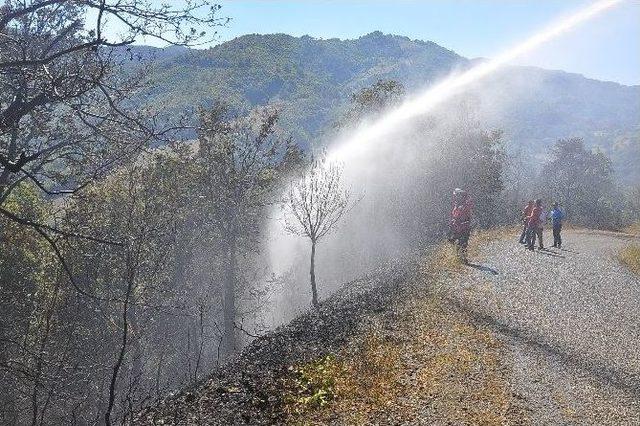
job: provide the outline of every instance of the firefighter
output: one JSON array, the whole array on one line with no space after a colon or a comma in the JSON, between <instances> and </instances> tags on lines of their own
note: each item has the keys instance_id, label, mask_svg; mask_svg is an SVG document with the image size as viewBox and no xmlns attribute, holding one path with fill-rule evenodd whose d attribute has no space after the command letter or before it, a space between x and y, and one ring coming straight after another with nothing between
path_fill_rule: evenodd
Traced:
<instances>
[{"instance_id":1,"label":"firefighter","mask_svg":"<svg viewBox=\"0 0 640 426\"><path fill-rule=\"evenodd\" d=\"M467 250L471 229L471 224L473 209L473 203L468 193L464 189L456 188L453 194L453 208L451 213L449 242L456 245L456 249L460 260L464 263L468 263L467 256Z\"/></svg>"}]
</instances>

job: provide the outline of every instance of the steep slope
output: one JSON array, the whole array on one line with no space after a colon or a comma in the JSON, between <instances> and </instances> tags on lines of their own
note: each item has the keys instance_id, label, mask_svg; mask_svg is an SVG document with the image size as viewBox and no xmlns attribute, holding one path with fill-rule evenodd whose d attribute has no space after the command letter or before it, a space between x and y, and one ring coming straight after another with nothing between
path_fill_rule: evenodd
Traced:
<instances>
[{"instance_id":1,"label":"steep slope","mask_svg":"<svg viewBox=\"0 0 640 426\"><path fill-rule=\"evenodd\" d=\"M283 126L303 145L318 143L322 134L343 111L352 93L381 79L393 79L403 82L409 94L456 70L474 63L434 43L375 32L354 40L317 39L306 36L296 37L280 34L243 36L206 50L174 51L167 53L153 53L153 49L141 47L142 56L157 55L155 70L152 76L155 86L144 101L180 110L221 100L240 109L271 103L280 103L283 110ZM580 75L529 67L508 67L469 92L483 126L503 129L514 145L521 144L533 154L542 154L555 139L578 136L612 154L619 169L629 181L640 181L640 172L623 164L629 153L637 157L637 151L620 141L635 139L640 127L640 86L628 86L588 79Z\"/></svg>"},{"instance_id":2,"label":"steep slope","mask_svg":"<svg viewBox=\"0 0 640 426\"><path fill-rule=\"evenodd\" d=\"M433 293L434 288L426 281L430 275L422 263L397 263L389 268L345 286L343 290L322 303L319 310L305 314L288 325L254 341L238 359L201 383L142 411L133 423L139 425L173 424L179 425L370 424L497 424L522 424L526 418L524 408L510 389L507 371L500 358L500 344L484 325L476 324L463 310L447 305Z\"/></svg>"}]
</instances>

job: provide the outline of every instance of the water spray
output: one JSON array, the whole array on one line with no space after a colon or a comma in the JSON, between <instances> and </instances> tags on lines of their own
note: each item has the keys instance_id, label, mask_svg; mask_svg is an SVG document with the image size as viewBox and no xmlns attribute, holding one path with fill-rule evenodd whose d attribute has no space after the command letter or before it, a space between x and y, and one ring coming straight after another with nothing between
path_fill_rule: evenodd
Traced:
<instances>
[{"instance_id":1,"label":"water spray","mask_svg":"<svg viewBox=\"0 0 640 426\"><path fill-rule=\"evenodd\" d=\"M477 83L523 55L560 36L592 18L619 4L623 0L601 0L559 21L492 59L484 61L464 71L452 75L399 105L372 121L363 123L355 129L341 135L330 144L328 155L329 161L338 161L345 165L346 178L356 185L366 184L375 186L381 172L385 180L411 179L411 154L409 146L397 144L404 136L401 131L410 129L412 120L431 112L465 90L469 90ZM400 236L394 234L394 228L377 222L369 223L367 218L375 217L375 206L364 207L361 202L357 212L352 212L354 218L348 226L349 238L343 233L334 241L326 242L319 260L328 268L334 268L333 289L350 279L356 278L367 271L372 263L382 260L394 258L405 242ZM277 276L284 276L297 269L306 277L308 257L306 240L284 234L282 226L282 211L273 211L273 216L268 225L267 258L271 271ZM291 287L284 292L273 293L273 325L293 317L283 318L279 313L285 305L297 305L300 309L308 306L308 299L296 300ZM365 264L367 247L380 251L378 257ZM364 201L374 199L367 190ZM331 291L323 281L321 291ZM384 194L390 196L384 202L393 204L391 194ZM349 256L356 250L358 258ZM339 268L341 261L347 270ZM410 180L400 184L412 185ZM292 280L298 284L304 280ZM393 130L394 138L388 137Z\"/></svg>"},{"instance_id":2,"label":"water spray","mask_svg":"<svg viewBox=\"0 0 640 426\"><path fill-rule=\"evenodd\" d=\"M349 159L359 156L366 148L367 142L385 135L403 123L426 113L458 93L463 89L494 72L518 58L538 48L545 43L560 36L585 22L622 2L622 0L601 0L551 25L517 45L494 58L481 63L460 74L451 76L417 96L404 102L398 107L390 111L375 121L359 128L354 134L334 144L335 148L329 152L329 159L347 163Z\"/></svg>"}]
</instances>

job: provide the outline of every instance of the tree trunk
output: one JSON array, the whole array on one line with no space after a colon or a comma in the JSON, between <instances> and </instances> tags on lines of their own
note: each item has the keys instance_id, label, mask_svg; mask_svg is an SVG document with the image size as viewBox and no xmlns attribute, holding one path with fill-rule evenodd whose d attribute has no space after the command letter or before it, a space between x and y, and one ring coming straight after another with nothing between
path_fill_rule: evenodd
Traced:
<instances>
[{"instance_id":1,"label":"tree trunk","mask_svg":"<svg viewBox=\"0 0 640 426\"><path fill-rule=\"evenodd\" d=\"M130 312L129 316L130 336L131 336L130 345L132 350L131 361L131 377L134 382L138 382L142 379L143 371L143 361L142 363L143 350L139 339L140 327L138 321L137 309L135 304L130 306L129 310Z\"/></svg>"},{"instance_id":2,"label":"tree trunk","mask_svg":"<svg viewBox=\"0 0 640 426\"><path fill-rule=\"evenodd\" d=\"M316 241L312 240L311 260L310 263L310 277L312 293L312 303L314 307L318 307L318 299L316 282L315 273L315 263Z\"/></svg>"},{"instance_id":3,"label":"tree trunk","mask_svg":"<svg viewBox=\"0 0 640 426\"><path fill-rule=\"evenodd\" d=\"M235 297L236 271L236 241L235 236L231 236L229 240L225 275L224 294L224 336L223 355L225 359L234 354L236 348L235 327L234 321L236 316Z\"/></svg>"},{"instance_id":4,"label":"tree trunk","mask_svg":"<svg viewBox=\"0 0 640 426\"><path fill-rule=\"evenodd\" d=\"M131 271L131 267L128 267L127 287L123 303L122 318L123 323L122 326L121 342L116 361L112 368L111 380L110 381L108 403L104 417L106 426L111 426L112 422L111 416L115 404L115 400L117 389L117 383L121 367L123 365L129 342L129 306L134 284L134 272Z\"/></svg>"}]
</instances>

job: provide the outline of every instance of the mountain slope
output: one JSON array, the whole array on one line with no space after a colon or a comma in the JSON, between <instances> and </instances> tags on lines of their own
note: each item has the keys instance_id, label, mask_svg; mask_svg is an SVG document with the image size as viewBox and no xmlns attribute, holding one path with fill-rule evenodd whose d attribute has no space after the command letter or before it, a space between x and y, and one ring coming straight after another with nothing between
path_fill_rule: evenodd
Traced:
<instances>
[{"instance_id":1,"label":"mountain slope","mask_svg":"<svg viewBox=\"0 0 640 426\"><path fill-rule=\"evenodd\" d=\"M467 60L433 43L412 41L407 38L374 33L356 40L319 40L308 37L297 38L282 34L266 35L246 35L207 50L190 52L167 61L159 61L155 77L157 85L150 100L172 107L179 107L211 103L218 99L240 108L248 108L269 103L282 103L284 124L306 146L335 116L353 92L382 78L392 78L415 84L433 81Z\"/></svg>"},{"instance_id":2,"label":"mountain slope","mask_svg":"<svg viewBox=\"0 0 640 426\"><path fill-rule=\"evenodd\" d=\"M156 84L145 100L179 110L221 100L241 109L269 103L280 103L283 110L283 126L303 145L316 144L320 136L343 111L352 93L381 79L394 79L402 82L410 93L427 86L453 71L469 67L473 62L433 43L375 32L354 40L317 39L306 36L296 37L280 34L243 36L206 50L174 51L169 54L159 53L152 77ZM504 129L508 140L523 145L534 154L541 154L555 139L577 136L613 155L619 171L632 180L640 180L640 173L624 164L624 160L637 157L638 132L640 128L640 86L628 86L588 79L580 75L529 67L508 67L469 91L483 126ZM153 54L152 49L139 47L145 51L142 56Z\"/></svg>"},{"instance_id":3,"label":"mountain slope","mask_svg":"<svg viewBox=\"0 0 640 426\"><path fill-rule=\"evenodd\" d=\"M500 358L498 342L484 325L475 323L467 313L440 300L427 280L433 279L428 265L416 262L398 262L367 277L350 283L321 304L320 308L304 314L287 325L254 341L238 358L203 381L139 412L133 425L234 425L315 424L319 425L370 424L439 424L443 421L465 424L496 424L497 415L503 418L505 424L524 424L525 410L516 397L510 394L507 369Z\"/></svg>"}]
</instances>

